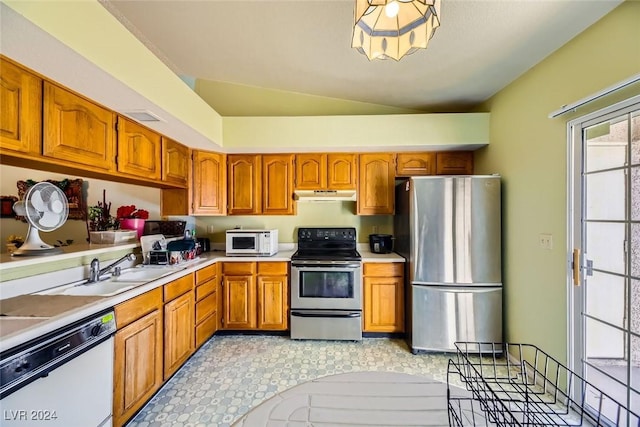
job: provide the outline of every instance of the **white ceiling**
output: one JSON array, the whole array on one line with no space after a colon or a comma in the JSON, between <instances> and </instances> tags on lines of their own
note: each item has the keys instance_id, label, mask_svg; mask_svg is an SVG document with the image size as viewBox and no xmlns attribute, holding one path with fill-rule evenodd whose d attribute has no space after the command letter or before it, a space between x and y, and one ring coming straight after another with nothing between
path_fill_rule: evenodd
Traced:
<instances>
[{"instance_id":1,"label":"white ceiling","mask_svg":"<svg viewBox=\"0 0 640 427\"><path fill-rule=\"evenodd\" d=\"M421 50L396 62L392 60L370 62L350 46L352 33L354 0L211 0L203 1L181 0L100 0L103 5L177 74L203 79L421 110L427 112L464 111L487 99L620 4L622 0L442 0L441 24L426 50Z\"/></svg>"}]
</instances>

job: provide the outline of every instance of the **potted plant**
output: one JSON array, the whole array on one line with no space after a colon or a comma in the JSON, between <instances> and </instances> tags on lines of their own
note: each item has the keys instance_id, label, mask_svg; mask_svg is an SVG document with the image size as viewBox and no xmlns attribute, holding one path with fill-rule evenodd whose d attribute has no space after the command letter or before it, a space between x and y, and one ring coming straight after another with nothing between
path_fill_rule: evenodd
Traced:
<instances>
[{"instance_id":1,"label":"potted plant","mask_svg":"<svg viewBox=\"0 0 640 427\"><path fill-rule=\"evenodd\" d=\"M121 229L136 230L138 238L142 237L145 221L149 216L149 212L143 209L139 209L134 205L123 205L118 208L116 215L118 221Z\"/></svg>"}]
</instances>

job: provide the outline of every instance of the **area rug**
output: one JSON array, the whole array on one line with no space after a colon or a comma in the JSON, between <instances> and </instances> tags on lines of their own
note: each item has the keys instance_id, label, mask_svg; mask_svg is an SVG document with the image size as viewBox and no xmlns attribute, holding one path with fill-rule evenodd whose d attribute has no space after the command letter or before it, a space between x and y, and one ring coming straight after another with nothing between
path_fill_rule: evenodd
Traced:
<instances>
[{"instance_id":1,"label":"area rug","mask_svg":"<svg viewBox=\"0 0 640 427\"><path fill-rule=\"evenodd\" d=\"M232 427L268 427L285 426L289 427L334 426L449 426L447 407L447 384L425 377L400 373L367 371L333 375L320 378L298 385L278 394L263 402L234 423ZM456 389L456 393L465 394L466 390Z\"/></svg>"}]
</instances>

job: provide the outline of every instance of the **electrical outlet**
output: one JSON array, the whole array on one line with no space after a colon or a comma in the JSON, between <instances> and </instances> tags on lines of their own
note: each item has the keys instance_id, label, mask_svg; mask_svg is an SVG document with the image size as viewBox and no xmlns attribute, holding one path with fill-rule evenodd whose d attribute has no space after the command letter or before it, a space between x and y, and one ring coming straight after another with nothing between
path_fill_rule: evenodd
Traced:
<instances>
[{"instance_id":1,"label":"electrical outlet","mask_svg":"<svg viewBox=\"0 0 640 427\"><path fill-rule=\"evenodd\" d=\"M209 234L213 234L215 230L213 225L208 225L207 228L207 233Z\"/></svg>"},{"instance_id":2,"label":"electrical outlet","mask_svg":"<svg viewBox=\"0 0 640 427\"><path fill-rule=\"evenodd\" d=\"M548 250L552 250L553 248L553 238L552 234L539 234L539 246L543 249Z\"/></svg>"}]
</instances>

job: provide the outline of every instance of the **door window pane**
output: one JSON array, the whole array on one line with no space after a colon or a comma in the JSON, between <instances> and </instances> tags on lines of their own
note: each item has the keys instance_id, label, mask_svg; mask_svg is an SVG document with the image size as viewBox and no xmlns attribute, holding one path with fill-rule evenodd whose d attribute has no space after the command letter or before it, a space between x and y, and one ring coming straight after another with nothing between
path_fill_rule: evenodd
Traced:
<instances>
[{"instance_id":1,"label":"door window pane","mask_svg":"<svg viewBox=\"0 0 640 427\"><path fill-rule=\"evenodd\" d=\"M625 278L605 273L594 272L594 275L587 277L585 284L586 301L585 308L586 314L619 327L622 328L626 327L625 320L626 320L625 311L626 305ZM605 328L600 328L596 325L596 331L588 330L588 335L596 346L601 344L606 348L609 338L607 335L610 332ZM595 354L601 352L595 351L588 354ZM622 344L616 341L615 346Z\"/></svg>"},{"instance_id":2,"label":"door window pane","mask_svg":"<svg viewBox=\"0 0 640 427\"><path fill-rule=\"evenodd\" d=\"M584 130L584 138L585 150L587 155L585 165L586 172L590 172L600 170L621 167L625 165L627 156L628 126L626 115L614 120L608 121L589 127Z\"/></svg>"},{"instance_id":3,"label":"door window pane","mask_svg":"<svg viewBox=\"0 0 640 427\"><path fill-rule=\"evenodd\" d=\"M635 165L640 164L640 111L636 111L631 113L631 152L632 164Z\"/></svg>"},{"instance_id":4,"label":"door window pane","mask_svg":"<svg viewBox=\"0 0 640 427\"><path fill-rule=\"evenodd\" d=\"M595 173L587 175L585 179L585 211L587 220L625 220L625 204L626 200L625 193L626 190L624 169Z\"/></svg>"},{"instance_id":5,"label":"door window pane","mask_svg":"<svg viewBox=\"0 0 640 427\"><path fill-rule=\"evenodd\" d=\"M636 166L630 168L630 182L631 192L630 196L631 204L631 219L636 221L640 220L640 167Z\"/></svg>"},{"instance_id":6,"label":"door window pane","mask_svg":"<svg viewBox=\"0 0 640 427\"><path fill-rule=\"evenodd\" d=\"M612 223L588 222L586 225L586 248L585 257L593 262L593 268L621 274L625 273L625 223Z\"/></svg>"}]
</instances>

